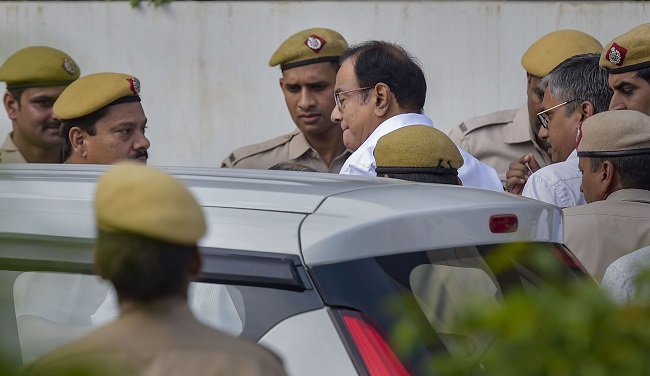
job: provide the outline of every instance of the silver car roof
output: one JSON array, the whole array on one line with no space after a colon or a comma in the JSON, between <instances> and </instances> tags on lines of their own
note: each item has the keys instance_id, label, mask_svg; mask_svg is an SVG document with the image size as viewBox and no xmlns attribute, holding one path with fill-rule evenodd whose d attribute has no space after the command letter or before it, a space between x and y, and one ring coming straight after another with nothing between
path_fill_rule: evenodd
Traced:
<instances>
[{"instance_id":1,"label":"silver car roof","mask_svg":"<svg viewBox=\"0 0 650 376\"><path fill-rule=\"evenodd\" d=\"M205 168L160 167L182 180L195 195L204 209L208 223L208 235L200 242L202 246L300 255L308 266L379 255L478 244L490 244L521 241L562 242L561 211L555 206L503 193L465 187L410 183L391 179L351 177L333 174L275 171ZM0 165L0 234L4 237L68 237L72 239L92 239L95 235L92 201L97 177L109 166L20 164L22 165ZM520 221L517 232L494 234L489 229L490 216L498 214L515 214Z\"/></svg>"}]
</instances>

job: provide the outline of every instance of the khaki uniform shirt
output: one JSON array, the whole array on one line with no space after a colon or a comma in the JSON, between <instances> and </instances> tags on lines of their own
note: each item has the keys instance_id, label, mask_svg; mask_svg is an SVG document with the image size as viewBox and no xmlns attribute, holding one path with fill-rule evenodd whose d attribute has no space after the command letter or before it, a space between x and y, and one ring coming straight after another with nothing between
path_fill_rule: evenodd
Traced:
<instances>
[{"instance_id":1,"label":"khaki uniform shirt","mask_svg":"<svg viewBox=\"0 0 650 376\"><path fill-rule=\"evenodd\" d=\"M3 144L0 148L0 163L28 163L12 140L12 131L7 136Z\"/></svg>"},{"instance_id":2,"label":"khaki uniform shirt","mask_svg":"<svg viewBox=\"0 0 650 376\"><path fill-rule=\"evenodd\" d=\"M635 189L621 189L610 194L606 200L594 202L589 204L564 209L564 242L597 282L601 281L608 266L620 257L650 244L650 191Z\"/></svg>"},{"instance_id":3,"label":"khaki uniform shirt","mask_svg":"<svg viewBox=\"0 0 650 376\"><path fill-rule=\"evenodd\" d=\"M123 309L119 318L71 344L62 347L30 364L27 368L29 374L42 375L90 374L103 376L124 375L178 375L191 376L195 375L244 376L281 376L285 375L281 361L270 351L255 343L239 338L232 337L202 324L196 320L185 302L179 299L158 303L155 308L130 307ZM80 370L90 371L90 373L71 373Z\"/></svg>"},{"instance_id":4,"label":"khaki uniform shirt","mask_svg":"<svg viewBox=\"0 0 650 376\"><path fill-rule=\"evenodd\" d=\"M525 106L517 110L510 110L500 111L481 116L475 117L464 122L450 131L449 136L460 148L466 151L482 162L494 168L503 182L505 182L510 163L515 162L528 153L532 153L541 167L551 164L550 156L536 143L536 139L530 126L527 107Z\"/></svg>"},{"instance_id":5,"label":"khaki uniform shirt","mask_svg":"<svg viewBox=\"0 0 650 376\"><path fill-rule=\"evenodd\" d=\"M278 163L292 161L308 166L319 172L339 173L344 162L352 154L348 150L336 157L329 168L320 157L316 150L312 148L302 132L296 128L293 132L256 144L246 146L236 149L226 158L222 162L221 167L225 167L257 169L266 169Z\"/></svg>"}]
</instances>

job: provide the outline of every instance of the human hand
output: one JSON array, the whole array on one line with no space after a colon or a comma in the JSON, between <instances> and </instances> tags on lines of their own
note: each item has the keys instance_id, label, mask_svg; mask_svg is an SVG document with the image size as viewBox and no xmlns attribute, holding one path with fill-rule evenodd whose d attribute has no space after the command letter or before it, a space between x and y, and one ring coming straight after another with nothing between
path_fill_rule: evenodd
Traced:
<instances>
[{"instance_id":1,"label":"human hand","mask_svg":"<svg viewBox=\"0 0 650 376\"><path fill-rule=\"evenodd\" d=\"M516 162L514 162L509 165L509 169L506 174L506 183L504 187L508 192L521 195L524 186L529 176L536 171L540 169L539 163L535 159L532 153L528 153L522 157Z\"/></svg>"}]
</instances>

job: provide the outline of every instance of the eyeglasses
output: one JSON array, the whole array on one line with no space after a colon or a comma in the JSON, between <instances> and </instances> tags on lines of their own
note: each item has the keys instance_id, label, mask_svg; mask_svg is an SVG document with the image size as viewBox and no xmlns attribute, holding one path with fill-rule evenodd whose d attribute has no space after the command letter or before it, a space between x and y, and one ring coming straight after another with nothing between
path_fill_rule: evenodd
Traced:
<instances>
[{"instance_id":1,"label":"eyeglasses","mask_svg":"<svg viewBox=\"0 0 650 376\"><path fill-rule=\"evenodd\" d=\"M337 92L334 93L335 102L338 110L340 112L342 112L343 108L342 103L340 98L340 94L344 94L349 93L371 89L374 87L370 86L372 87L364 87L345 91Z\"/></svg>"},{"instance_id":2,"label":"eyeglasses","mask_svg":"<svg viewBox=\"0 0 650 376\"><path fill-rule=\"evenodd\" d=\"M547 112L548 112L557 108L565 105L572 102L578 101L581 99L575 99L568 101L564 102L545 110L538 113L537 112L537 116L543 128L549 129L548 128L548 127L550 120L548 117Z\"/></svg>"}]
</instances>

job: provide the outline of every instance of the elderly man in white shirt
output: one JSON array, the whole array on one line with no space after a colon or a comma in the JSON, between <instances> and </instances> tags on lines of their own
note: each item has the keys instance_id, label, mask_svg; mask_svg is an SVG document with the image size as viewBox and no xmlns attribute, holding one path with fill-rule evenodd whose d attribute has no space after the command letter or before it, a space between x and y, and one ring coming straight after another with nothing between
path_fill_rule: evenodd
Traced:
<instances>
[{"instance_id":1,"label":"elderly man in white shirt","mask_svg":"<svg viewBox=\"0 0 650 376\"><path fill-rule=\"evenodd\" d=\"M376 176L373 152L377 141L383 136L405 126L418 124L433 126L431 119L421 114L426 96L426 82L423 72L412 56L401 47L391 43L380 41L370 41L351 47L342 58L342 65L337 75L335 92L336 106L332 113L331 120L342 125L344 143L347 148L355 151L344 164L340 174ZM503 190L497 171L484 164L469 154L459 149L464 160L464 165L458 170L463 185L498 190Z\"/></svg>"},{"instance_id":2,"label":"elderly man in white shirt","mask_svg":"<svg viewBox=\"0 0 650 376\"><path fill-rule=\"evenodd\" d=\"M608 85L607 72L599 67L599 54L590 53L571 57L561 63L542 79L542 86L546 88L542 105L543 111L538 114L542 125L538 136L549 144L549 151L553 164L540 169L530 175L523 189L523 196L554 204L560 207L571 207L586 204L581 188L581 173L578 167L578 157L575 149L579 126L584 120L597 113L607 111L612 92Z\"/></svg>"}]
</instances>

